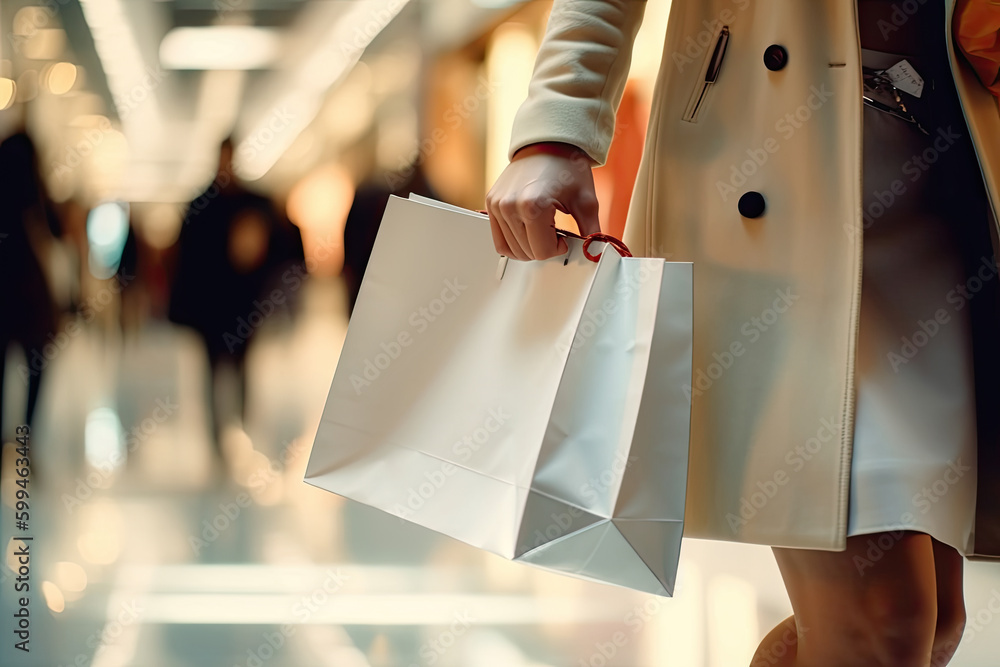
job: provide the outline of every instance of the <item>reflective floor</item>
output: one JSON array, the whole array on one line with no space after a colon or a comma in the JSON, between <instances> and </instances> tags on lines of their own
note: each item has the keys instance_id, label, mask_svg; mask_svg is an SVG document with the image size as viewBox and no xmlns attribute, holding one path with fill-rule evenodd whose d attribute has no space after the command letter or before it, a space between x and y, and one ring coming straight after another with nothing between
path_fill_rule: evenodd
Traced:
<instances>
[{"instance_id":1,"label":"reflective floor","mask_svg":"<svg viewBox=\"0 0 1000 667\"><path fill-rule=\"evenodd\" d=\"M675 598L665 599L565 577L511 562L303 484L303 470L347 325L339 283L313 279L304 290L304 312L293 328L263 331L250 355L247 417L243 429L230 429L224 439L226 468L213 456L207 410L207 360L195 336L166 324L148 324L132 337L98 322L74 335L47 366L32 443L37 464L30 482L30 520L26 531L14 524L13 446L5 451L2 522L7 568L1 568L0 664L5 666L146 667L404 667L430 665L470 667L746 666L761 636L791 611L769 548L685 540ZM967 562L966 575L969 627L953 666L996 667L1000 639L1000 566ZM17 649L17 555L25 543L10 536L30 536L29 653ZM8 420L20 412L25 393L16 369L25 362L13 351L7 363ZM127 453L125 465L111 464Z\"/></svg>"}]
</instances>

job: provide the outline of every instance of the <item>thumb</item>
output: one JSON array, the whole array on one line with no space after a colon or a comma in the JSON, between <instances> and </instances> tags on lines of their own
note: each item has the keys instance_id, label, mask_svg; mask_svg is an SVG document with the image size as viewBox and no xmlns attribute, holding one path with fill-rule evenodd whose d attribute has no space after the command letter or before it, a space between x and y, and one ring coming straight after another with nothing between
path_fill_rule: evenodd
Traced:
<instances>
[{"instance_id":1,"label":"thumb","mask_svg":"<svg viewBox=\"0 0 1000 667\"><path fill-rule=\"evenodd\" d=\"M561 235L557 239L557 247L556 256L564 255L568 250L568 245L566 240Z\"/></svg>"},{"instance_id":2,"label":"thumb","mask_svg":"<svg viewBox=\"0 0 1000 667\"><path fill-rule=\"evenodd\" d=\"M597 233L601 231L598 213L599 209L598 202L595 195L591 193L589 196L585 194L574 201L570 213L577 222L581 235L586 236L590 234Z\"/></svg>"}]
</instances>

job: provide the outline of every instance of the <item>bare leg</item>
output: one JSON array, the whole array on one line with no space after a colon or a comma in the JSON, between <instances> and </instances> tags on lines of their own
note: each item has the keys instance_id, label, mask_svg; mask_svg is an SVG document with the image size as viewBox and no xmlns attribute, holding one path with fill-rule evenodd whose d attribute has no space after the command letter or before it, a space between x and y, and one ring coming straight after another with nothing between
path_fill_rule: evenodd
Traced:
<instances>
[{"instance_id":1,"label":"bare leg","mask_svg":"<svg viewBox=\"0 0 1000 667\"><path fill-rule=\"evenodd\" d=\"M787 664L798 667L929 667L938 619L937 598L938 579L935 569L935 554L930 536L912 530L849 537L845 551L772 548L790 597L798 628L795 662ZM953 576L946 581L953 583Z\"/></svg>"},{"instance_id":2,"label":"bare leg","mask_svg":"<svg viewBox=\"0 0 1000 667\"><path fill-rule=\"evenodd\" d=\"M949 664L956 651L964 633L966 614L964 598L963 575L964 557L953 548L932 538L932 546L934 555L937 584L937 620L930 667L944 667Z\"/></svg>"},{"instance_id":3,"label":"bare leg","mask_svg":"<svg viewBox=\"0 0 1000 667\"><path fill-rule=\"evenodd\" d=\"M750 667L795 667L797 651L797 629L794 615L787 618L772 629L761 642L751 662Z\"/></svg>"}]
</instances>

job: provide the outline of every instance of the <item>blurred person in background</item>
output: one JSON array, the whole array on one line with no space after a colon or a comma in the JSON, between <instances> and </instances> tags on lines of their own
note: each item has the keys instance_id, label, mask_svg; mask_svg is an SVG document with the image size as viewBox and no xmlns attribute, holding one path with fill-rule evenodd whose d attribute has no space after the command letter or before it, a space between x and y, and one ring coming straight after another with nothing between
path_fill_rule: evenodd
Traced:
<instances>
[{"instance_id":1,"label":"blurred person in background","mask_svg":"<svg viewBox=\"0 0 1000 667\"><path fill-rule=\"evenodd\" d=\"M143 321L141 307L147 289L143 275L148 252L136 230L131 207L125 207L129 212L121 248L116 253L94 257L92 242L88 235L88 228L94 209L78 198L70 198L60 206L60 215L63 231L59 246L60 258L65 265L56 295L59 306L83 319L87 323L96 322L93 332L116 339L119 332L125 341L134 341ZM111 288L114 298L107 306L100 303L102 293L109 288L109 279L116 283ZM107 205L114 202L104 201L98 205ZM105 273L112 268L114 273Z\"/></svg>"},{"instance_id":2,"label":"blurred person in background","mask_svg":"<svg viewBox=\"0 0 1000 667\"><path fill-rule=\"evenodd\" d=\"M190 204L176 245L177 255L167 316L172 322L193 328L205 342L210 366L210 410L215 448L221 464L223 460L222 435L231 417L223 412L220 380L225 366L235 371L237 418L243 422L246 399L246 355L249 343L265 320L275 315L289 314L292 291L277 278L297 266L304 273L304 254L300 231L277 212L269 199L250 192L238 183L233 170L233 141L229 137L221 143L216 177L211 186Z\"/></svg>"},{"instance_id":3,"label":"blurred person in background","mask_svg":"<svg viewBox=\"0 0 1000 667\"><path fill-rule=\"evenodd\" d=\"M370 178L358 186L344 226L344 257L343 274L348 290L348 316L353 310L361 284L390 195L407 198L410 192L435 199L439 198L427 179L422 157L418 157L409 167Z\"/></svg>"},{"instance_id":4,"label":"blurred person in background","mask_svg":"<svg viewBox=\"0 0 1000 667\"><path fill-rule=\"evenodd\" d=\"M68 312L80 315L84 305L84 275L89 272L88 261L87 219L90 209L80 198L72 197L60 206L60 217L62 225L62 249L67 275L61 290L57 291L55 295L58 303Z\"/></svg>"},{"instance_id":5,"label":"blurred person in background","mask_svg":"<svg viewBox=\"0 0 1000 667\"><path fill-rule=\"evenodd\" d=\"M43 373L47 364L47 346L58 345L56 308L43 266L43 261L58 230L58 222L41 180L36 149L27 133L20 131L5 139L0 145L0 438L13 436L14 426L33 423ZM24 420L10 427L2 422L5 392L4 383L6 354L11 343L16 343L22 348L27 364L19 367L16 376L28 390Z\"/></svg>"},{"instance_id":6,"label":"blurred person in background","mask_svg":"<svg viewBox=\"0 0 1000 667\"><path fill-rule=\"evenodd\" d=\"M161 250L151 246L141 233L137 230L134 219L130 219L129 226L116 273L115 278L120 286L120 301L119 324L123 340L127 343L136 343L139 339L142 329L150 317L162 319L166 316L163 254Z\"/></svg>"}]
</instances>

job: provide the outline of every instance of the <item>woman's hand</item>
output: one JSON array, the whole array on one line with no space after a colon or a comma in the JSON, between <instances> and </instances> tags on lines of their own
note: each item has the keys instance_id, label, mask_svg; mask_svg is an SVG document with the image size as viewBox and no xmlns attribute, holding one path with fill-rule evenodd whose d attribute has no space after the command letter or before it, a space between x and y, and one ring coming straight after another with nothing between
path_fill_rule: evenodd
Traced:
<instances>
[{"instance_id":1,"label":"woman's hand","mask_svg":"<svg viewBox=\"0 0 1000 667\"><path fill-rule=\"evenodd\" d=\"M486 196L486 205L497 253L520 260L546 259L565 253L567 249L566 240L556 235L554 224L556 210L572 215L578 224L582 235L599 232L598 207L592 172L594 162L583 150L569 144L552 142L527 145L518 150Z\"/></svg>"}]
</instances>

